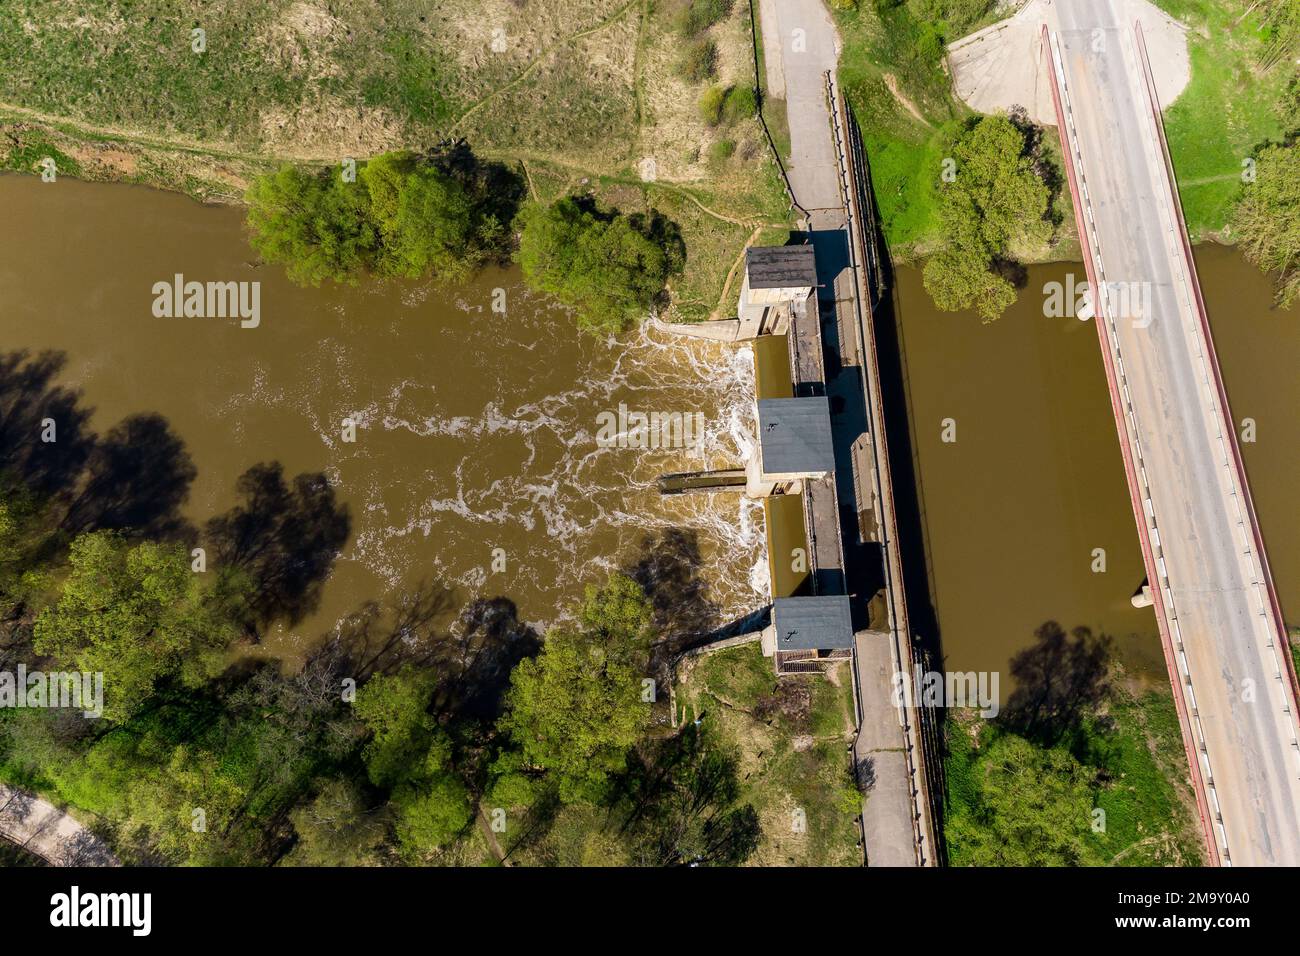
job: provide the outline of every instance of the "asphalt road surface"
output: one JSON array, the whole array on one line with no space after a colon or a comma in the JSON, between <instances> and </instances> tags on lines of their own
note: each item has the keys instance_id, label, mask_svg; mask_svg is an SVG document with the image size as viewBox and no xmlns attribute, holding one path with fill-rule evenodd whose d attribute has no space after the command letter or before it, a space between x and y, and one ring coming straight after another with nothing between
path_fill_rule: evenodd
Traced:
<instances>
[{"instance_id":1,"label":"asphalt road surface","mask_svg":"<svg viewBox=\"0 0 1300 956\"><path fill-rule=\"evenodd\" d=\"M1062 62L1082 158L1082 178L1086 188L1085 214L1095 221L1096 256L1108 282L1130 284L1108 291L1121 386L1127 387L1145 484L1139 477L1139 492L1153 512L1152 554L1165 563L1169 588L1163 591L1166 631L1181 639L1186 659L1176 658L1191 680L1177 679L1189 712L1200 719L1192 740L1202 741L1210 772L1207 783L1213 831L1221 859L1234 865L1300 865L1300 771L1295 706L1282 657L1286 647L1263 585L1262 567L1229 444L1234 438L1217 406L1214 377L1183 257L1132 24L1121 16L1115 0L1055 3Z\"/></svg>"}]
</instances>

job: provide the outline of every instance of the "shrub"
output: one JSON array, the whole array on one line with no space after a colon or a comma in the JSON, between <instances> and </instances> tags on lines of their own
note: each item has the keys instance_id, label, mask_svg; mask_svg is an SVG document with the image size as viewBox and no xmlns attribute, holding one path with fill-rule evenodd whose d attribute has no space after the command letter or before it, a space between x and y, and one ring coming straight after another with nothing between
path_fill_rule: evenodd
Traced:
<instances>
[{"instance_id":1,"label":"shrub","mask_svg":"<svg viewBox=\"0 0 1300 956\"><path fill-rule=\"evenodd\" d=\"M720 85L709 86L701 96L699 102L700 115L709 126L717 126L721 121L723 113L724 104L727 98L727 91Z\"/></svg>"},{"instance_id":2,"label":"shrub","mask_svg":"<svg viewBox=\"0 0 1300 956\"><path fill-rule=\"evenodd\" d=\"M709 147L708 154L710 163L715 166L720 166L728 160L734 155L736 148L735 142L729 139L725 139L714 143Z\"/></svg>"},{"instance_id":3,"label":"shrub","mask_svg":"<svg viewBox=\"0 0 1300 956\"><path fill-rule=\"evenodd\" d=\"M731 0L686 0L685 4L678 10L674 18L674 26L678 33L687 38L694 37L726 17L731 11Z\"/></svg>"},{"instance_id":4,"label":"shrub","mask_svg":"<svg viewBox=\"0 0 1300 956\"><path fill-rule=\"evenodd\" d=\"M690 82L699 83L713 78L716 74L717 50L716 44L711 39L703 38L690 43L683 52L679 67L682 76Z\"/></svg>"},{"instance_id":5,"label":"shrub","mask_svg":"<svg viewBox=\"0 0 1300 956\"><path fill-rule=\"evenodd\" d=\"M757 97L753 88L749 87L735 87L728 92L725 103L724 112L727 122L732 123L742 119L752 118L757 115L758 106Z\"/></svg>"}]
</instances>

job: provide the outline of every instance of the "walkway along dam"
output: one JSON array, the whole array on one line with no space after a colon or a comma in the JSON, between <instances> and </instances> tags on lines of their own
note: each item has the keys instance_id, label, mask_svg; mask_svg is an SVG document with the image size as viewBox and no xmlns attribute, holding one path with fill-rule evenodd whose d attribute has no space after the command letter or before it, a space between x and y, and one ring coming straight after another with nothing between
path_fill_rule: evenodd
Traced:
<instances>
[{"instance_id":1,"label":"walkway along dam","mask_svg":"<svg viewBox=\"0 0 1300 956\"><path fill-rule=\"evenodd\" d=\"M733 489L764 500L773 601L768 625L746 637L760 640L778 674L819 672L832 661L850 659L858 728L851 757L863 790L862 834L868 866L934 866L942 862L936 821L943 796L930 782L938 760L934 719L909 695L897 695L900 681L913 688L923 657L913 636L904 582L873 315L881 286L868 172L860 138L830 70L819 73L786 71L787 93L821 112L824 124L802 124L792 147L798 160L790 172L790 187L803 218L803 243L748 250L736 318L690 325L659 324L664 329L690 336L753 343L756 359L756 442L744 468L663 476L660 489L670 494ZM815 81L816 90L795 87Z\"/></svg>"}]
</instances>

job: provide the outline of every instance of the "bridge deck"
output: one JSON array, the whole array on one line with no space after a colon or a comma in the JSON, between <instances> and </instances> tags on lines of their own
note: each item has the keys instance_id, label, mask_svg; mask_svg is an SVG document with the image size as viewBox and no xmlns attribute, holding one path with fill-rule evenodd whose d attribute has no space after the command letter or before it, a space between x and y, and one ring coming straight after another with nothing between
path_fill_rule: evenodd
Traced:
<instances>
[{"instance_id":1,"label":"bridge deck","mask_svg":"<svg viewBox=\"0 0 1300 956\"><path fill-rule=\"evenodd\" d=\"M1300 774L1295 703L1283 632L1228 415L1164 154L1134 24L1120 21L1116 0L1056 5L1057 28L1047 51L1058 85L1065 147L1072 161L1076 203L1094 288L1102 287L1099 329L1143 547L1191 760L1213 851L1220 862L1242 865L1300 864Z\"/></svg>"}]
</instances>

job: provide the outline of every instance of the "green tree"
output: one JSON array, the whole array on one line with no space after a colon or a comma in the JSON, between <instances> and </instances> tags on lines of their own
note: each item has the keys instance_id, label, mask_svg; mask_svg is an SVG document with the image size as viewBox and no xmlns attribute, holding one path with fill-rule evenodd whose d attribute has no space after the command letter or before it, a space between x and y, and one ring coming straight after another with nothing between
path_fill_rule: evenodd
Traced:
<instances>
[{"instance_id":1,"label":"green tree","mask_svg":"<svg viewBox=\"0 0 1300 956\"><path fill-rule=\"evenodd\" d=\"M393 806L396 814L395 829L399 845L409 858L419 859L449 843L469 823L473 811L468 793L463 783L451 773L436 774L423 782L404 785L393 796Z\"/></svg>"},{"instance_id":2,"label":"green tree","mask_svg":"<svg viewBox=\"0 0 1300 956\"><path fill-rule=\"evenodd\" d=\"M392 787L414 777L438 771L450 757L450 741L428 709L433 690L434 675L408 667L396 675L375 675L358 691L354 705L355 713L373 735L362 751L370 780L378 786Z\"/></svg>"},{"instance_id":3,"label":"green tree","mask_svg":"<svg viewBox=\"0 0 1300 956\"><path fill-rule=\"evenodd\" d=\"M645 315L671 276L680 274L685 262L685 249L677 226L652 209L647 215L602 211L593 205L568 196L548 206L530 204L521 212L518 223L523 232L516 257L529 283L577 310L580 325L594 331L621 331Z\"/></svg>"},{"instance_id":4,"label":"green tree","mask_svg":"<svg viewBox=\"0 0 1300 956\"><path fill-rule=\"evenodd\" d=\"M945 182L940 192L939 216L945 245L925 264L923 282L939 308L950 311L974 308L986 322L995 318L1015 300L1014 287L994 269L998 262L1006 259L1012 246L1046 242L1053 228L1047 216L1052 193L1040 174L1026 131L1004 116L986 116L960 132L950 146L950 158L955 162L953 181Z\"/></svg>"},{"instance_id":5,"label":"green tree","mask_svg":"<svg viewBox=\"0 0 1300 956\"><path fill-rule=\"evenodd\" d=\"M984 866L1076 866L1099 865L1105 862L1091 831L1096 772L1082 765L1064 748L1040 749L1018 735L1003 734L986 747L973 771L976 809L955 813L947 824L947 835L953 862L959 865Z\"/></svg>"},{"instance_id":6,"label":"green tree","mask_svg":"<svg viewBox=\"0 0 1300 956\"><path fill-rule=\"evenodd\" d=\"M1244 186L1235 211L1233 223L1247 258L1263 270L1276 272L1276 302L1284 308L1300 299L1300 146L1293 144L1288 146L1272 145L1261 150L1257 157L1255 181Z\"/></svg>"},{"instance_id":7,"label":"green tree","mask_svg":"<svg viewBox=\"0 0 1300 956\"><path fill-rule=\"evenodd\" d=\"M378 155L360 167L355 182L346 182L337 170L310 171L287 165L273 174L258 178L248 190L250 243L268 261L285 264L287 275L297 283L319 285L324 278L352 284L368 269L386 275L417 278L429 275L448 281L462 280L489 258L502 255L508 235L502 223L514 214L517 180L498 167L481 165L467 150L452 150L425 157L405 150Z\"/></svg>"},{"instance_id":8,"label":"green tree","mask_svg":"<svg viewBox=\"0 0 1300 956\"><path fill-rule=\"evenodd\" d=\"M20 485L5 492L0 502L0 620L10 621L24 613L23 608L48 585L48 570L44 562L36 557L51 535L34 495Z\"/></svg>"},{"instance_id":9,"label":"green tree","mask_svg":"<svg viewBox=\"0 0 1300 956\"><path fill-rule=\"evenodd\" d=\"M183 547L147 542L132 546L114 532L100 531L80 535L70 547L70 571L56 603L43 609L36 619L33 644L36 652L50 656L66 667L104 674L106 718L121 720L146 702L159 679L176 674L189 686L196 686L221 669L224 649L237 637L237 626L214 609Z\"/></svg>"},{"instance_id":10,"label":"green tree","mask_svg":"<svg viewBox=\"0 0 1300 956\"><path fill-rule=\"evenodd\" d=\"M417 158L413 152L397 149L369 159L358 171L358 177L368 196L370 216L382 231L391 230L397 219L401 196L405 181L415 167Z\"/></svg>"},{"instance_id":11,"label":"green tree","mask_svg":"<svg viewBox=\"0 0 1300 956\"><path fill-rule=\"evenodd\" d=\"M409 667L393 676L376 675L358 692L354 707L358 716L374 735L363 751L372 783L392 789L391 810L398 844L406 858L418 861L450 841L469 821L473 807L469 793L452 766L452 742L428 710L435 682L431 674Z\"/></svg>"},{"instance_id":12,"label":"green tree","mask_svg":"<svg viewBox=\"0 0 1300 956\"><path fill-rule=\"evenodd\" d=\"M384 815L377 811L368 810L360 789L348 780L332 779L325 782L316 796L308 802L292 811L290 818L297 836L297 844L283 863L292 866L364 866L378 864L380 848L384 842L386 827Z\"/></svg>"},{"instance_id":13,"label":"green tree","mask_svg":"<svg viewBox=\"0 0 1300 956\"><path fill-rule=\"evenodd\" d=\"M370 195L372 212L383 237L383 251L377 266L386 274L415 278L430 274L442 280L457 281L467 278L501 239L505 231L484 208L463 181L435 165L418 163L412 154L398 152L376 157L360 171Z\"/></svg>"},{"instance_id":14,"label":"green tree","mask_svg":"<svg viewBox=\"0 0 1300 956\"><path fill-rule=\"evenodd\" d=\"M372 265L379 250L380 236L371 218L368 192L362 184L344 182L337 170L310 171L286 164L275 173L255 179L246 193L251 245L266 261L285 265L287 275L298 284L319 286L324 278L351 284Z\"/></svg>"},{"instance_id":15,"label":"green tree","mask_svg":"<svg viewBox=\"0 0 1300 956\"><path fill-rule=\"evenodd\" d=\"M506 713L500 724L520 748L529 765L545 769L554 779L560 796L565 802L597 802L607 794L611 777L625 770L627 753L647 725L650 707L642 700L642 682L646 672L650 635L651 605L639 585L619 573L602 589L589 588L576 629L556 628L549 633L539 656L521 662L512 673Z\"/></svg>"},{"instance_id":16,"label":"green tree","mask_svg":"<svg viewBox=\"0 0 1300 956\"><path fill-rule=\"evenodd\" d=\"M989 260L983 255L968 248L948 248L928 258L923 271L923 281L937 307L946 311L959 311L972 307L984 320L992 320L998 316L1016 300L1015 287L1003 277L989 269Z\"/></svg>"},{"instance_id":17,"label":"green tree","mask_svg":"<svg viewBox=\"0 0 1300 956\"><path fill-rule=\"evenodd\" d=\"M247 791L234 774L230 773L219 755L184 743L169 750L151 754L150 767L130 783L128 790L128 815L122 825L127 832L148 838L158 850L176 862L199 866L246 865L259 861L256 854L257 830L242 826Z\"/></svg>"},{"instance_id":18,"label":"green tree","mask_svg":"<svg viewBox=\"0 0 1300 956\"><path fill-rule=\"evenodd\" d=\"M732 866L743 864L757 848L761 839L761 828L755 808L740 801L739 759L734 750L721 746L710 733L689 726L677 736L654 746L650 758L637 764L628 779L628 816L624 828L633 846L633 858L643 865L670 866L686 864Z\"/></svg>"}]
</instances>

